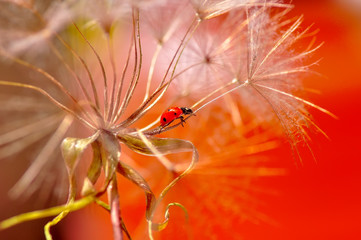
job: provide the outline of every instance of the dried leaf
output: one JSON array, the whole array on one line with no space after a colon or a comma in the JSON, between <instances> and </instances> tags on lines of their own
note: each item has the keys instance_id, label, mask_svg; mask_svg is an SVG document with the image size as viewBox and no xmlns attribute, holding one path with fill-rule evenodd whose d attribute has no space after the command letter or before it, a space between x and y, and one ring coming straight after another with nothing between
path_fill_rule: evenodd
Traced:
<instances>
[{"instance_id":1,"label":"dried leaf","mask_svg":"<svg viewBox=\"0 0 361 240\"><path fill-rule=\"evenodd\" d=\"M128 166L121 162L118 166L118 172L125 176L144 190L146 194L147 198L146 216L148 221L148 230L150 239L153 239L152 232L154 230L161 231L167 226L169 219L169 206L178 206L182 208L187 215L185 208L181 205L177 203L171 203L166 207L165 220L161 223L154 223L152 220L155 210L167 193L177 182L191 171L198 160L198 152L192 143L188 141L180 139L164 138L158 138L150 136L146 136L142 133L138 131L138 136L126 134L118 135L118 139L134 151L141 154L160 157L168 154L184 152L193 152L191 161L187 169L183 172L164 188L156 202L153 202L155 198L150 188L143 178L136 172Z\"/></svg>"},{"instance_id":2,"label":"dried leaf","mask_svg":"<svg viewBox=\"0 0 361 240\"><path fill-rule=\"evenodd\" d=\"M152 211L153 212L156 199L155 200L155 196L149 186L145 179L136 171L133 168L122 162L119 162L118 165L117 171L122 175L131 181L139 187L144 190L144 191L146 195L146 216L147 220L150 220L151 216Z\"/></svg>"},{"instance_id":3,"label":"dried leaf","mask_svg":"<svg viewBox=\"0 0 361 240\"><path fill-rule=\"evenodd\" d=\"M102 133L100 137L98 144L99 144L100 153L103 166L105 174L106 180L108 182L112 179L117 169L118 162L121 154L121 149L119 143L117 139L114 135L106 133Z\"/></svg>"},{"instance_id":4,"label":"dried leaf","mask_svg":"<svg viewBox=\"0 0 361 240\"><path fill-rule=\"evenodd\" d=\"M74 175L75 169L81 155L88 145L95 141L98 138L99 134L98 132L93 135L93 136L86 138L82 139L74 138L65 138L62 143L61 147L64 160L65 161L68 172L69 182L70 185L68 201L75 198L76 192L76 181Z\"/></svg>"},{"instance_id":5,"label":"dried leaf","mask_svg":"<svg viewBox=\"0 0 361 240\"><path fill-rule=\"evenodd\" d=\"M181 208L185 214L187 221L189 217L188 214L188 213L185 207L182 205L178 203L171 203L167 205L165 213L165 219L162 223L154 224L152 226L152 230L155 231L160 231L166 228L168 224L169 220L169 210L171 206L177 206Z\"/></svg>"},{"instance_id":6,"label":"dried leaf","mask_svg":"<svg viewBox=\"0 0 361 240\"><path fill-rule=\"evenodd\" d=\"M179 139L167 138L159 138L148 136L147 135L147 139L156 150L163 155L184 152L189 152L193 151L193 146L190 142L183 140ZM157 155L140 137L133 135L124 134L116 136L122 143L126 144L129 148L138 153L145 155L153 156Z\"/></svg>"},{"instance_id":7,"label":"dried leaf","mask_svg":"<svg viewBox=\"0 0 361 240\"><path fill-rule=\"evenodd\" d=\"M95 139L100 135L97 133L92 136L87 138L82 139L76 138L66 138L63 140L61 148L64 159L69 172L71 172L75 169L77 161L81 155L88 145L95 141Z\"/></svg>"},{"instance_id":8,"label":"dried leaf","mask_svg":"<svg viewBox=\"0 0 361 240\"><path fill-rule=\"evenodd\" d=\"M96 189L95 191L94 185L99 177L101 172L102 166L101 156L99 147L99 143L95 141L95 142L92 143L93 157L91 164L88 170L87 176L84 180L82 190L82 196L87 196L87 195L95 193Z\"/></svg>"}]
</instances>

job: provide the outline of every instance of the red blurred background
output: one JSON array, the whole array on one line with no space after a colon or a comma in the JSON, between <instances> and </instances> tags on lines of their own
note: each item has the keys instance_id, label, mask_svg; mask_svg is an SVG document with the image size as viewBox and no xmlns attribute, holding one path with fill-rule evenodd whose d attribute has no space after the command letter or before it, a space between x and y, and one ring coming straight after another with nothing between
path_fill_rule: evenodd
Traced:
<instances>
[{"instance_id":1,"label":"red blurred background","mask_svg":"<svg viewBox=\"0 0 361 240\"><path fill-rule=\"evenodd\" d=\"M320 136L313 138L314 152L318 162L314 164L306 164L301 168L290 166L291 174L282 179L283 182L278 184L277 189L281 192L280 196L269 202L267 212L281 223L280 227L276 228L265 225L251 226L247 231L247 239L361 239L361 223L359 219L361 212L361 169L360 142L361 129L360 125L361 105L361 1L333 1L327 0L315 1L295 0L293 13L304 14L304 22L306 26L313 23L320 31L317 35L317 40L325 43L317 53L323 59L316 69L327 78L314 78L306 80L306 85L320 90L321 94L317 96L310 96L312 101L325 108L337 115L340 119L334 120L316 111L312 113L318 125L326 132L330 139L326 140Z\"/></svg>"}]
</instances>

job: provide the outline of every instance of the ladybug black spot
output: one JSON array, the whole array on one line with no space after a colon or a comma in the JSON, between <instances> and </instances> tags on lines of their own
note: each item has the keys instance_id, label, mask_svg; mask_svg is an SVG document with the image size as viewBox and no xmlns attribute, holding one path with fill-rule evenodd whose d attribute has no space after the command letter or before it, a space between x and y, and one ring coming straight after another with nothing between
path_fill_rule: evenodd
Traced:
<instances>
[{"instance_id":1,"label":"ladybug black spot","mask_svg":"<svg viewBox=\"0 0 361 240\"><path fill-rule=\"evenodd\" d=\"M163 118L163 120L165 123L167 119L165 118Z\"/></svg>"}]
</instances>

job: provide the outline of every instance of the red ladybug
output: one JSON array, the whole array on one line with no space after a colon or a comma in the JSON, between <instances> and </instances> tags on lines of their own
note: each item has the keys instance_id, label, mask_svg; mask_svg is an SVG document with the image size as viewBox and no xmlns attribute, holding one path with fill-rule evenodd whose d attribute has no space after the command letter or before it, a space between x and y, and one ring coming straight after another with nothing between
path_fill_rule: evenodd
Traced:
<instances>
[{"instance_id":1,"label":"red ladybug","mask_svg":"<svg viewBox=\"0 0 361 240\"><path fill-rule=\"evenodd\" d=\"M188 115L193 114L193 112L190 108L182 107L181 108L177 107L173 107L169 109L162 114L160 120L161 127L164 127L168 125L176 119L180 119L181 121L182 126L183 126L183 122L185 122L183 115Z\"/></svg>"}]
</instances>

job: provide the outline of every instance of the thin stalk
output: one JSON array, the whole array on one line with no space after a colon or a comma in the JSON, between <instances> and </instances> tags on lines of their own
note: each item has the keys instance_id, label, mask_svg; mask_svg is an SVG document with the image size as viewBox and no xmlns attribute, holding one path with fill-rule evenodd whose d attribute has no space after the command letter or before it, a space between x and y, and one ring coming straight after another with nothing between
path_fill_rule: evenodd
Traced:
<instances>
[{"instance_id":1,"label":"thin stalk","mask_svg":"<svg viewBox=\"0 0 361 240\"><path fill-rule=\"evenodd\" d=\"M196 17L191 24L187 30L184 36L171 61L161 82L157 89L149 96L147 100L144 101L141 105L128 119L118 125L113 129L117 129L120 127L126 127L130 125L136 121L155 105L162 97L169 86L169 84L173 81L173 77L176 69L176 66L179 61L181 54L184 50L185 47L189 41L192 35L200 23L199 19ZM171 77L169 81L165 83L166 78L174 61L177 61L172 71ZM160 94L158 97L151 105L147 106L151 101L159 92ZM190 37L186 40L187 36ZM197 23L194 25L195 21ZM190 34L190 36L187 35Z\"/></svg>"},{"instance_id":2,"label":"thin stalk","mask_svg":"<svg viewBox=\"0 0 361 240\"><path fill-rule=\"evenodd\" d=\"M124 122L119 125L121 125L128 126L136 121L141 117L155 105L163 96L168 88L170 84L174 79L174 77L173 77L175 73L176 67L185 48L190 39L194 32L196 30L200 23L198 20L196 25L193 25L197 18L195 18L195 19L190 26L182 40L182 42L176 51L166 72L160 85L155 91L138 109L135 113L137 113L137 115L134 114ZM174 61L176 61L175 65L172 71L170 79L168 82L164 83L167 76ZM160 92L159 96L147 107L147 106L151 101L159 92Z\"/></svg>"},{"instance_id":3,"label":"thin stalk","mask_svg":"<svg viewBox=\"0 0 361 240\"><path fill-rule=\"evenodd\" d=\"M158 88L162 86L163 85L168 74L174 61L178 62L180 57L179 55L177 61L176 58L181 50L181 53L183 51L186 44L185 45L185 41L186 43L191 39L189 38L186 42L185 40L189 33L191 32L193 33L199 25L200 22L198 18L196 16L190 25L181 41L181 43L178 47L170 63L162 80ZM175 67L174 66L173 73L175 69ZM195 21L197 23L194 25ZM183 50L180 49L182 49L183 46ZM193 30L191 29L194 28Z\"/></svg>"},{"instance_id":4,"label":"thin stalk","mask_svg":"<svg viewBox=\"0 0 361 240\"><path fill-rule=\"evenodd\" d=\"M146 90L145 95L143 102L149 97L150 91L151 81L152 81L155 65L157 60L160 52L163 46L163 44L159 42L158 41L156 49L153 55L150 66L149 71L147 82Z\"/></svg>"},{"instance_id":5,"label":"thin stalk","mask_svg":"<svg viewBox=\"0 0 361 240\"><path fill-rule=\"evenodd\" d=\"M207 95L191 106L191 109L195 108L207 99L214 95L215 94L232 85L233 84L237 83L237 81L233 80L232 81L224 85L213 91Z\"/></svg>"},{"instance_id":6,"label":"thin stalk","mask_svg":"<svg viewBox=\"0 0 361 240\"><path fill-rule=\"evenodd\" d=\"M168 85L166 84L170 84L170 80L171 81L188 70L198 65L202 64L204 63L200 62L192 65L184 69L180 72L178 73L171 79L162 86L164 88L163 91L163 92L167 90L165 87ZM156 120L147 126L141 129L141 131L143 131L147 130L153 126L160 121L158 120ZM151 98L153 95L153 97L161 91L157 91L152 94L152 96L148 98L148 102L153 98ZM139 109L146 106L142 105ZM162 95L158 98L160 98L164 95ZM162 90L162 87L161 89L158 90ZM144 101L143 104L145 103ZM154 105L153 103L152 106Z\"/></svg>"},{"instance_id":7,"label":"thin stalk","mask_svg":"<svg viewBox=\"0 0 361 240\"><path fill-rule=\"evenodd\" d=\"M142 51L140 33L139 12L137 9L134 17L134 10L133 13L133 21L135 24L136 31L134 31L135 37L134 35L135 47L135 54L137 54L136 46L138 45L139 49L139 65L135 64L134 69L132 81L128 89L127 95L124 99L124 104L122 104L121 109L124 113L132 97L136 87L139 81L141 69L142 67Z\"/></svg>"},{"instance_id":8,"label":"thin stalk","mask_svg":"<svg viewBox=\"0 0 361 240\"><path fill-rule=\"evenodd\" d=\"M135 82L136 77L136 73L138 64L138 53L137 42L136 29L137 27L134 14L134 10L133 9L132 20L133 28L134 54L134 67L132 77L132 79L127 90L125 97L124 97L121 105L118 112L117 117L122 115L124 112L128 103L130 97L129 97L132 90L132 88ZM119 119L117 118L114 120L116 121Z\"/></svg>"},{"instance_id":9,"label":"thin stalk","mask_svg":"<svg viewBox=\"0 0 361 240\"><path fill-rule=\"evenodd\" d=\"M157 124L159 124L160 121L159 120L160 115L158 118L151 123L149 124L145 127L140 129L139 131L144 132L148 130Z\"/></svg>"},{"instance_id":10,"label":"thin stalk","mask_svg":"<svg viewBox=\"0 0 361 240\"><path fill-rule=\"evenodd\" d=\"M139 15L139 11L137 10L136 14L137 14L136 18L137 32L137 37L139 49L139 64L137 70L136 77L137 75L136 80L131 90L128 102L126 106L125 105L125 109L129 103L130 100L133 95L135 89L139 81L140 77L140 75L142 67L142 56L143 58L142 51L141 39L140 32L140 26Z\"/></svg>"},{"instance_id":11,"label":"thin stalk","mask_svg":"<svg viewBox=\"0 0 361 240\"><path fill-rule=\"evenodd\" d=\"M112 115L114 110L115 94L117 79L117 73L115 65L115 60L113 52L114 50L113 42L111 34L112 34L112 32L108 35L107 36L107 40L108 44L109 54L113 76L112 93L111 91L110 105L107 113L106 116L107 121L110 122Z\"/></svg>"},{"instance_id":12,"label":"thin stalk","mask_svg":"<svg viewBox=\"0 0 361 240\"><path fill-rule=\"evenodd\" d=\"M60 35L56 34L57 39L66 47L81 64L84 68L87 73L90 83L90 85L92 89L94 99L96 107L96 112L98 112L101 116L100 109L99 98L98 94L96 90L95 82L93 77L84 59L77 54L73 48L66 42L62 39Z\"/></svg>"},{"instance_id":13,"label":"thin stalk","mask_svg":"<svg viewBox=\"0 0 361 240\"><path fill-rule=\"evenodd\" d=\"M94 130L96 129L93 125L81 117L72 110L68 108L64 105L59 102L51 96L51 95L41 88L37 87L32 85L14 82L2 81L0 81L0 85L10 86L19 87L30 89L34 90L40 93L46 97L57 106L64 111L74 116L83 123L89 127Z\"/></svg>"},{"instance_id":14,"label":"thin stalk","mask_svg":"<svg viewBox=\"0 0 361 240\"><path fill-rule=\"evenodd\" d=\"M129 65L130 59L131 54L133 46L133 40L131 40L131 43L129 47L126 63L124 67L122 72L122 76L120 82L119 82L117 90L116 103L113 109L112 114L112 118L111 123L115 123L118 120L122 113L122 109L120 106L121 92L122 92L126 73ZM133 39L133 34L132 37Z\"/></svg>"},{"instance_id":15,"label":"thin stalk","mask_svg":"<svg viewBox=\"0 0 361 240\"><path fill-rule=\"evenodd\" d=\"M0 223L0 230L2 229L6 229L18 224L28 221L43 218L57 215L65 211L70 211L72 212L83 208L95 201L95 196L90 195L90 196L85 197L70 204L66 204L42 210L39 210L22 214L12 217L1 222Z\"/></svg>"},{"instance_id":16,"label":"thin stalk","mask_svg":"<svg viewBox=\"0 0 361 240\"><path fill-rule=\"evenodd\" d=\"M225 92L206 103L197 109L192 111L194 114L209 104L230 93L242 87L246 86L248 83L247 81L242 84L235 87ZM170 130L180 125L181 125L182 122L177 123L177 124L163 128L159 127L155 129L145 132L144 133L148 135L156 135ZM200 100L191 107L192 109L194 108L203 102L208 98L227 87L231 85L236 83L236 81L232 81L226 85L219 88ZM189 115L188 117L184 118L184 121L193 116L195 115ZM144 128L143 127L142 131L149 129L149 126L148 126ZM155 125L156 121L155 121L151 124Z\"/></svg>"},{"instance_id":17,"label":"thin stalk","mask_svg":"<svg viewBox=\"0 0 361 240\"><path fill-rule=\"evenodd\" d=\"M114 240L122 240L123 238L122 219L120 214L119 197L119 193L117 187L116 175L114 173L114 176L107 189L107 193L110 204L110 209L111 221L113 228L113 234Z\"/></svg>"},{"instance_id":18,"label":"thin stalk","mask_svg":"<svg viewBox=\"0 0 361 240\"><path fill-rule=\"evenodd\" d=\"M174 79L174 76L176 68L178 65L180 58L181 57L184 50L191 38L192 38L193 34L198 27L201 21L199 19L195 18L190 27L187 31L183 39L182 38L182 42L176 52L173 59L172 60L170 66L171 66L177 54L180 47L182 47L179 53L173 68L170 78L166 87L164 90L154 102L147 108L146 108L142 114L143 115L149 110L159 101L166 91L170 84ZM168 69L162 81L162 83L165 79L168 73ZM193 29L191 27L193 26L194 21L196 21L196 23ZM190 31L191 29L193 30L191 31ZM187 36L187 40L186 38Z\"/></svg>"},{"instance_id":19,"label":"thin stalk","mask_svg":"<svg viewBox=\"0 0 361 240\"><path fill-rule=\"evenodd\" d=\"M50 43L52 50L54 53L58 58L64 65L66 68L73 76L75 78L83 93L88 102L92 102L92 101L81 79L78 74L76 74L74 70L69 66L59 52L54 46L54 45ZM81 109L83 114L94 123L96 122L94 118L86 111L84 109L80 103L79 106ZM91 105L91 107L94 111L96 115L97 115L99 119L101 118L101 114L98 108Z\"/></svg>"},{"instance_id":20,"label":"thin stalk","mask_svg":"<svg viewBox=\"0 0 361 240\"><path fill-rule=\"evenodd\" d=\"M14 57L4 52L0 49L0 55L2 55L6 57L23 66L33 70L39 73L49 80L54 84L66 95L77 105L78 105L78 102L77 101L63 85L55 78L50 74L44 70L43 69L31 64L28 62L23 60L16 57Z\"/></svg>"},{"instance_id":21,"label":"thin stalk","mask_svg":"<svg viewBox=\"0 0 361 240\"><path fill-rule=\"evenodd\" d=\"M225 95L230 93L240 88L248 85L248 81L245 82L225 92L211 100L204 104L200 107L193 111L195 113L197 112L206 106L222 97ZM198 105L198 101L196 104ZM194 106L195 105L191 106L194 107ZM220 90L222 90L221 88Z\"/></svg>"},{"instance_id":22,"label":"thin stalk","mask_svg":"<svg viewBox=\"0 0 361 240\"><path fill-rule=\"evenodd\" d=\"M143 115L140 115L147 106L153 99L156 95L162 91L165 91L166 87L168 86L169 82L168 82L162 86L155 91L146 101L142 103L140 107L130 116L125 120L119 124L113 127L112 129L116 131L121 128L126 127L133 123L133 122L138 119Z\"/></svg>"},{"instance_id":23,"label":"thin stalk","mask_svg":"<svg viewBox=\"0 0 361 240\"><path fill-rule=\"evenodd\" d=\"M92 45L80 30L76 24L74 22L73 24L81 36L87 44L89 46L96 57L101 68L103 77L104 87L104 114L105 116L108 110L108 89L107 78L104 66L102 61L99 55Z\"/></svg>"}]
</instances>

